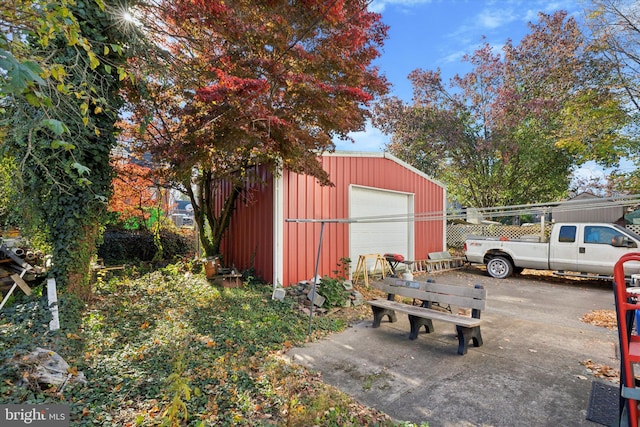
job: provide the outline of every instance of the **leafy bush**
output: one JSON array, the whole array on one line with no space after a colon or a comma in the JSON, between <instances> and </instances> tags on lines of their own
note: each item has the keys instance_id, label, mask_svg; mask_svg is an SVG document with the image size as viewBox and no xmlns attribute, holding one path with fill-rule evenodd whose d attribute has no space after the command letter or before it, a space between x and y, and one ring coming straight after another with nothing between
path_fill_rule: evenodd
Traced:
<instances>
[{"instance_id":1,"label":"leafy bush","mask_svg":"<svg viewBox=\"0 0 640 427\"><path fill-rule=\"evenodd\" d=\"M350 291L346 290L343 284L348 278L351 260L347 257L342 257L337 264L337 270L332 271L336 276L336 278L332 278L328 276L321 277L318 288L318 294L325 298L324 307L330 308L337 307L346 307L350 296Z\"/></svg>"},{"instance_id":2,"label":"leafy bush","mask_svg":"<svg viewBox=\"0 0 640 427\"><path fill-rule=\"evenodd\" d=\"M152 232L147 230L106 229L103 238L103 242L98 249L98 256L104 260L106 264L129 263L139 261L152 261L157 251ZM173 260L177 257L183 257L193 252L193 245L191 240L182 234L166 229L160 229L160 241L162 245L162 250L163 259L168 260Z\"/></svg>"},{"instance_id":3,"label":"leafy bush","mask_svg":"<svg viewBox=\"0 0 640 427\"><path fill-rule=\"evenodd\" d=\"M318 293L325 298L325 302L324 307L344 307L350 295L350 291L345 290L344 285L343 287L344 280L337 278L332 278L325 276L320 281L318 289Z\"/></svg>"}]
</instances>

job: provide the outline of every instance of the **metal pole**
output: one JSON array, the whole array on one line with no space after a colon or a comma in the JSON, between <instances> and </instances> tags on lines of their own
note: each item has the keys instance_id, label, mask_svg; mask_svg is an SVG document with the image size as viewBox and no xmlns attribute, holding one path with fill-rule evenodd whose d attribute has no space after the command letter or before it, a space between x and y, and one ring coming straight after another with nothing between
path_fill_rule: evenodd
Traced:
<instances>
[{"instance_id":1,"label":"metal pole","mask_svg":"<svg viewBox=\"0 0 640 427\"><path fill-rule=\"evenodd\" d=\"M308 333L308 338L310 338L311 332L313 312L314 310L314 302L316 298L316 294L317 280L321 250L323 238L323 234L325 223L323 220L321 223L320 235L317 254L316 263L315 268L314 281L312 289L312 295L313 297L311 301L311 305L309 318Z\"/></svg>"},{"instance_id":2,"label":"metal pole","mask_svg":"<svg viewBox=\"0 0 640 427\"><path fill-rule=\"evenodd\" d=\"M2 308L10 297L17 286L18 286L16 281L14 283L0 304L0 309L2 309Z\"/></svg>"},{"instance_id":3,"label":"metal pole","mask_svg":"<svg viewBox=\"0 0 640 427\"><path fill-rule=\"evenodd\" d=\"M0 304L0 309L2 309L14 291L17 286L19 285L18 281L14 280L14 283ZM28 270L23 268L22 271L19 276L20 278L24 278L23 277L27 271ZM26 292L31 290L27 289L25 290L21 285L21 288L25 294L29 295L31 294ZM31 268L30 264L29 267Z\"/></svg>"}]
</instances>

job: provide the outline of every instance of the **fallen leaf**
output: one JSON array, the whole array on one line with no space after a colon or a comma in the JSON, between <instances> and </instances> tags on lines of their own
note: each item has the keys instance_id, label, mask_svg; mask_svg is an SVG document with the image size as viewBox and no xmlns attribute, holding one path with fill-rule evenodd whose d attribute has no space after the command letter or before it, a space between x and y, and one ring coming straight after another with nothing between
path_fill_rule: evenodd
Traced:
<instances>
[{"instance_id":1,"label":"fallen leaf","mask_svg":"<svg viewBox=\"0 0 640 427\"><path fill-rule=\"evenodd\" d=\"M601 378L605 378L615 383L619 383L619 379L620 375L619 370L610 367L606 365L595 363L590 359L580 362L596 377Z\"/></svg>"},{"instance_id":2,"label":"fallen leaf","mask_svg":"<svg viewBox=\"0 0 640 427\"><path fill-rule=\"evenodd\" d=\"M605 327L609 329L617 329L617 318L615 310L594 310L582 316L581 319L583 322L591 324L597 326Z\"/></svg>"}]
</instances>

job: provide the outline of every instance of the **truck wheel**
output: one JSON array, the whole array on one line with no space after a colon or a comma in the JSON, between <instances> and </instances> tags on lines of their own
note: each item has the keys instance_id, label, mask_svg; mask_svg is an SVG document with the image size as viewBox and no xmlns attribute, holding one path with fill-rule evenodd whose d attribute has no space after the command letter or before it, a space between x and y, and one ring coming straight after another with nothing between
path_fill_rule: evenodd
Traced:
<instances>
[{"instance_id":1,"label":"truck wheel","mask_svg":"<svg viewBox=\"0 0 640 427\"><path fill-rule=\"evenodd\" d=\"M503 257L498 256L498 257L491 258L487 264L487 271L490 276L501 279L511 276L513 272L514 267L509 260Z\"/></svg>"}]
</instances>

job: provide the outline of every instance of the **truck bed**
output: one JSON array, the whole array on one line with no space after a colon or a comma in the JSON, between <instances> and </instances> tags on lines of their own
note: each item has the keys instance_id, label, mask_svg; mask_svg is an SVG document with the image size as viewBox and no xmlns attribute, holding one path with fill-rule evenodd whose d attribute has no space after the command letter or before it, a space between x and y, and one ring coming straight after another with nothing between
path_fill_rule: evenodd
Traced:
<instances>
[{"instance_id":1,"label":"truck bed","mask_svg":"<svg viewBox=\"0 0 640 427\"><path fill-rule=\"evenodd\" d=\"M549 247L548 243L536 242L528 239L508 240L501 240L497 238L476 238L475 236L467 238L467 250L466 255L469 262L484 264L485 262L484 256L488 253L497 252L502 252L509 255L516 267L538 269L549 269Z\"/></svg>"}]
</instances>

